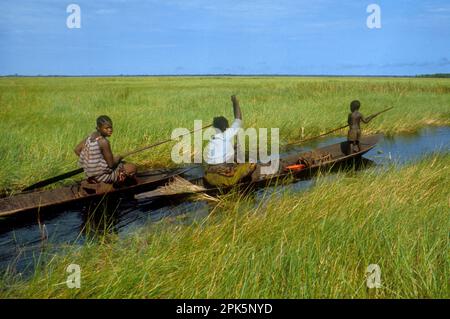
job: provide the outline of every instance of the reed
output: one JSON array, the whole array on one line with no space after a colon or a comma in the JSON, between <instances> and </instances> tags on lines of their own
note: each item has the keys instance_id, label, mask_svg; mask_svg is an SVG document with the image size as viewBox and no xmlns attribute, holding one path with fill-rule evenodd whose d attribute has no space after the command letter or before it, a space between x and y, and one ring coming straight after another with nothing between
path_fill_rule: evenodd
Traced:
<instances>
[{"instance_id":1,"label":"reed","mask_svg":"<svg viewBox=\"0 0 450 319\"><path fill-rule=\"evenodd\" d=\"M450 125L448 102L450 97L450 79L402 78L337 78L247 77L194 77L188 78L170 77L52 78L12 78L2 77L0 81L0 160L0 189L14 192L37 181L45 179L76 168L76 158L73 152L74 146L94 129L96 116L103 114L109 114L114 121L115 131L111 141L115 153L123 153L168 138L174 128L181 127L192 129L194 120L201 119L208 125L213 116L222 115L232 118L230 95L235 93L240 98L246 127L265 128L280 127L281 145L323 133L346 123L350 100L361 99L363 114L374 113L388 106L396 107L377 118L363 129L366 133L383 132L388 135L415 130L428 125ZM143 168L171 166L170 152L173 144L169 143L129 158ZM335 135L346 135L344 130Z\"/></svg>"},{"instance_id":2,"label":"reed","mask_svg":"<svg viewBox=\"0 0 450 319\"><path fill-rule=\"evenodd\" d=\"M153 224L125 238L111 237L108 242L88 242L81 248L68 248L65 253L53 259L46 266L38 267L32 278L25 280L11 274L5 275L0 282L0 295L4 298L274 298L449 298L449 260L448 256L449 202L448 194L450 155L446 153L426 157L421 162L399 168L395 166L381 170L375 167L361 172L340 172L332 178L319 178L315 187L300 194L287 190L264 194L264 200L255 201L252 196L232 193L218 203L206 219L197 224L187 225L168 220ZM71 263L79 264L82 270L81 289L68 289L65 283L67 276L65 269ZM369 264L378 264L381 269L381 288L374 290L366 287L366 270Z\"/></svg>"}]
</instances>

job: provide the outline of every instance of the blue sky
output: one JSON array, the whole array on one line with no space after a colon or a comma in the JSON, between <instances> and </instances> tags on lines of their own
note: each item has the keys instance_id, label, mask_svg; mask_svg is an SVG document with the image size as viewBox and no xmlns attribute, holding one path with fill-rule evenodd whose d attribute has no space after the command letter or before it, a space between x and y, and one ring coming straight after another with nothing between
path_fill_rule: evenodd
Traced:
<instances>
[{"instance_id":1,"label":"blue sky","mask_svg":"<svg viewBox=\"0 0 450 319\"><path fill-rule=\"evenodd\" d=\"M450 73L450 2L446 0L394 0L350 0L282 0L278 1L258 0L96 0L52 0L22 0L10 1L0 0L0 74L43 75L190 74L292 74L315 75L411 75L427 73ZM72 2L81 7L81 29L70 29L66 27L67 7ZM381 29L368 29L366 7L373 2L381 7Z\"/></svg>"}]
</instances>

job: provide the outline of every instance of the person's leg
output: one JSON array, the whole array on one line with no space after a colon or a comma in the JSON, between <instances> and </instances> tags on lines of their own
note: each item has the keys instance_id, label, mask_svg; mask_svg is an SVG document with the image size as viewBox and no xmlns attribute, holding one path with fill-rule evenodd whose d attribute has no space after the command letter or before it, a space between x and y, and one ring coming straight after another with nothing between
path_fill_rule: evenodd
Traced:
<instances>
[{"instance_id":1,"label":"person's leg","mask_svg":"<svg viewBox=\"0 0 450 319\"><path fill-rule=\"evenodd\" d=\"M137 168L135 164L129 163L124 163L123 170L125 176L124 181L126 183L128 183L137 184L138 182L136 178L136 176Z\"/></svg>"},{"instance_id":2,"label":"person's leg","mask_svg":"<svg viewBox=\"0 0 450 319\"><path fill-rule=\"evenodd\" d=\"M361 132L358 128L356 135L356 141L355 141L357 146L357 150L358 152L361 151L360 144Z\"/></svg>"},{"instance_id":3,"label":"person's leg","mask_svg":"<svg viewBox=\"0 0 450 319\"><path fill-rule=\"evenodd\" d=\"M113 182L117 185L121 185L126 182L127 183L131 181L137 182L135 176L137 169L135 165L131 163L120 163L118 167L116 169L113 174Z\"/></svg>"},{"instance_id":4,"label":"person's leg","mask_svg":"<svg viewBox=\"0 0 450 319\"><path fill-rule=\"evenodd\" d=\"M349 154L351 154L355 152L355 142L357 139L357 133L354 129L350 128L348 132L348 134L347 138L349 147Z\"/></svg>"},{"instance_id":5,"label":"person's leg","mask_svg":"<svg viewBox=\"0 0 450 319\"><path fill-rule=\"evenodd\" d=\"M349 141L349 154L355 153L354 152L354 143L353 141Z\"/></svg>"},{"instance_id":6,"label":"person's leg","mask_svg":"<svg viewBox=\"0 0 450 319\"><path fill-rule=\"evenodd\" d=\"M129 163L124 163L123 166L124 173L129 177L131 177L135 175L137 171L137 168L135 164Z\"/></svg>"}]
</instances>

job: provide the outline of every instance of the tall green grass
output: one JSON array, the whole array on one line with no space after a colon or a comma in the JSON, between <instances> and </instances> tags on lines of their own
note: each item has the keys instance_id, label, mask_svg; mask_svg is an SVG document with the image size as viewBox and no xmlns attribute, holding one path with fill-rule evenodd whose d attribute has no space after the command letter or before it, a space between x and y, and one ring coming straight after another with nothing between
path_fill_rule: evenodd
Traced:
<instances>
[{"instance_id":1,"label":"tall green grass","mask_svg":"<svg viewBox=\"0 0 450 319\"><path fill-rule=\"evenodd\" d=\"M175 127L192 128L194 119L201 119L209 124L213 116L222 115L232 118L230 95L237 94L240 99L246 127L279 127L282 144L301 139L302 127L306 138L345 124L350 101L359 98L362 103L362 112L367 115L378 111L388 106L395 106L394 110L380 116L364 129L368 133L382 131L388 135L403 131L413 131L425 125L449 125L450 79L378 78L331 78L205 77L182 78L176 77L113 77L108 78L0 78L0 169L0 189L10 188L16 189L75 168L76 160L73 150L74 146L94 129L96 116L103 114L111 115L116 130L111 140L114 152L121 153L168 138ZM129 158L144 167L157 167L171 165L170 151L173 144L167 144Z\"/></svg>"},{"instance_id":2,"label":"tall green grass","mask_svg":"<svg viewBox=\"0 0 450 319\"><path fill-rule=\"evenodd\" d=\"M333 179L320 179L314 188L301 194L287 191L260 202L237 194L223 200L212 211L208 218L196 224L188 226L166 220L123 239L111 235L108 242L86 244L82 249L68 251L37 271L31 279L26 280L6 275L0 283L0 297L51 298L255 298L449 298L449 199L448 195L450 154L426 157L422 162L399 169L393 167L384 171L372 169L357 173L340 173ZM67 276L65 269L71 262L81 265L81 289L68 289L65 283ZM378 264L381 269L381 289L367 289L365 271L369 264Z\"/></svg>"}]
</instances>

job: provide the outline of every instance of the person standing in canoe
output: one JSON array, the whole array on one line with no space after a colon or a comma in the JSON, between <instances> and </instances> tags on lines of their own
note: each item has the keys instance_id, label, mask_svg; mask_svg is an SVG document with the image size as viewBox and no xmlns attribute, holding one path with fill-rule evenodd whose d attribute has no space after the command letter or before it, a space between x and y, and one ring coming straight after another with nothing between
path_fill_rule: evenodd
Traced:
<instances>
[{"instance_id":1,"label":"person standing in canoe","mask_svg":"<svg viewBox=\"0 0 450 319\"><path fill-rule=\"evenodd\" d=\"M107 115L102 115L97 118L96 123L96 130L89 136L81 141L76 147L74 151L79 158L79 164L84 170L88 183L95 183L120 184L129 179L133 180L136 172L136 165L129 163L123 163L121 156L113 156L110 144L107 138L111 136L113 132L113 126L112 121Z\"/></svg>"},{"instance_id":2,"label":"person standing in canoe","mask_svg":"<svg viewBox=\"0 0 450 319\"><path fill-rule=\"evenodd\" d=\"M372 118L372 116L365 118L359 111L361 103L357 100L351 101L350 108L351 112L348 116L348 121L349 129L347 139L349 143L350 153L358 152L361 150L360 145L361 132L360 125L361 120L365 124L369 123Z\"/></svg>"},{"instance_id":3,"label":"person standing in canoe","mask_svg":"<svg viewBox=\"0 0 450 319\"><path fill-rule=\"evenodd\" d=\"M223 187L235 185L240 181L251 174L254 170L256 165L252 163L235 163L235 153L234 140L239 131L242 127L242 112L237 98L234 94L231 98L233 106L234 120L230 128L227 118L221 116L213 118L213 126L217 132L212 137L207 146L207 155L205 160L207 164L205 171L205 181L212 186Z\"/></svg>"}]
</instances>

